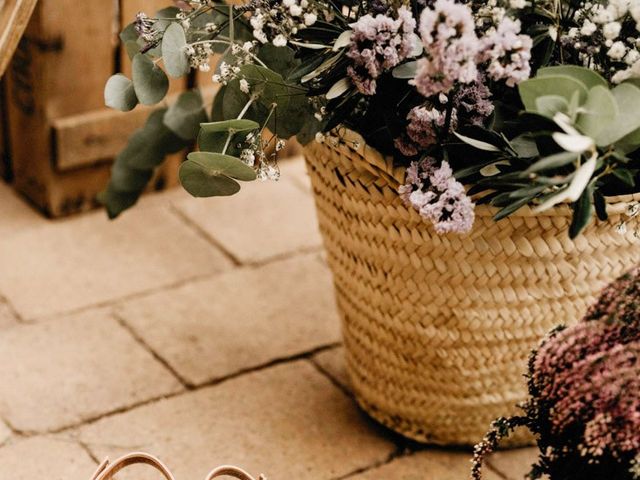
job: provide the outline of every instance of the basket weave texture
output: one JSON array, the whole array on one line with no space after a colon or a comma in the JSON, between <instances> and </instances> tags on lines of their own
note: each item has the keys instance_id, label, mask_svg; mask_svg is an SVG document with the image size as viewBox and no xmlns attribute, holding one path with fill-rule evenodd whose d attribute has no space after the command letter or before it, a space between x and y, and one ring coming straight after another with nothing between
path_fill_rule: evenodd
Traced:
<instances>
[{"instance_id":1,"label":"basket weave texture","mask_svg":"<svg viewBox=\"0 0 640 480\"><path fill-rule=\"evenodd\" d=\"M539 215L526 208L497 223L492 218L496 211L488 206L477 206L475 228L467 235L440 235L412 209L405 206L396 192L406 173L359 140L359 148L351 142L360 138L348 130L337 145L310 143L305 153L329 264L333 272L338 306L342 315L347 364L355 396L366 412L386 426L417 441L446 445L472 445L481 439L493 419L518 413L516 404L526 399L526 381L523 376L530 351L548 330L559 324L578 321L601 288L640 261L640 244L631 231L623 237L613 228L633 197L619 198L610 209L610 221L594 223L575 241L569 240L570 208L564 205ZM531 442L523 433L514 437L511 445Z\"/></svg>"}]
</instances>

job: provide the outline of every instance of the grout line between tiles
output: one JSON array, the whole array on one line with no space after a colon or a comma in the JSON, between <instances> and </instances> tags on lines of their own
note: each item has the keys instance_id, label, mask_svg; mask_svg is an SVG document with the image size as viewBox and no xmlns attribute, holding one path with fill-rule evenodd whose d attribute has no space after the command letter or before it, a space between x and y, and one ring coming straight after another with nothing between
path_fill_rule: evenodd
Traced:
<instances>
[{"instance_id":1,"label":"grout line between tiles","mask_svg":"<svg viewBox=\"0 0 640 480\"><path fill-rule=\"evenodd\" d=\"M318 346L310 350L293 355L272 360L262 364L246 368L195 386L187 386L186 390L179 391L168 394L157 396L97 415L93 417L87 418L79 422L67 425L61 427L38 432L32 431L21 431L11 426L7 421L7 425L18 435L27 438L48 434L57 434L69 432L82 427L93 424L103 419L108 418L142 407L148 406L158 402L174 398L196 391L219 385L251 373L262 371L280 365L300 360L304 360L323 351L336 347L339 343L331 343Z\"/></svg>"},{"instance_id":2,"label":"grout line between tiles","mask_svg":"<svg viewBox=\"0 0 640 480\"><path fill-rule=\"evenodd\" d=\"M220 251L227 259L231 261L234 266L241 266L242 262L230 251L221 243L218 241L199 225L195 222L187 215L174 205L170 204L168 208L169 212L176 216L185 226L193 231L193 232Z\"/></svg>"},{"instance_id":3,"label":"grout line between tiles","mask_svg":"<svg viewBox=\"0 0 640 480\"><path fill-rule=\"evenodd\" d=\"M189 388L189 382L157 352L145 341L143 337L139 335L137 331L129 325L119 312L117 312L115 308L109 314L118 322L120 326L128 332L136 342L170 373L182 386L185 390Z\"/></svg>"}]
</instances>

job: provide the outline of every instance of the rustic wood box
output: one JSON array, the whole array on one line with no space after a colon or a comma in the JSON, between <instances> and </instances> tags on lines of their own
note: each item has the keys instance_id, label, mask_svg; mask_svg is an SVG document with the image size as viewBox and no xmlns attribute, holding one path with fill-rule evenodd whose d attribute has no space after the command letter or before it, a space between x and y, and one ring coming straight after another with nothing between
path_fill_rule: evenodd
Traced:
<instances>
[{"instance_id":1,"label":"rustic wood box","mask_svg":"<svg viewBox=\"0 0 640 480\"><path fill-rule=\"evenodd\" d=\"M131 115L104 108L103 87L110 75L121 70L126 73L130 66L125 52L120 48L117 35L121 29L133 19L139 10L152 14L171 3L166 0L96 0L79 2L74 0L40 0L5 75L0 108L0 155L0 174L11 178L15 187L50 217L58 217L95 207L97 193L106 186L113 157L125 146L128 134L143 123L149 111L141 108ZM154 188L177 184L177 166L184 154L178 154L170 158L155 180ZM186 88L185 82L174 82L171 87L174 94Z\"/></svg>"}]
</instances>

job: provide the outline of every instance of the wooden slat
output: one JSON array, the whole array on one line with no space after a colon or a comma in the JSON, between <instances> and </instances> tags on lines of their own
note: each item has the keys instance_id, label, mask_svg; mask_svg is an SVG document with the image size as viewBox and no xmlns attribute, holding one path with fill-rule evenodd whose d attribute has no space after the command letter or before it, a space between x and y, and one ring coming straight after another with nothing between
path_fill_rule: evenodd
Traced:
<instances>
[{"instance_id":1,"label":"wooden slat","mask_svg":"<svg viewBox=\"0 0 640 480\"><path fill-rule=\"evenodd\" d=\"M10 60L22 34L27 25L36 3L36 0L0 0L0 76L2 76Z\"/></svg>"}]
</instances>

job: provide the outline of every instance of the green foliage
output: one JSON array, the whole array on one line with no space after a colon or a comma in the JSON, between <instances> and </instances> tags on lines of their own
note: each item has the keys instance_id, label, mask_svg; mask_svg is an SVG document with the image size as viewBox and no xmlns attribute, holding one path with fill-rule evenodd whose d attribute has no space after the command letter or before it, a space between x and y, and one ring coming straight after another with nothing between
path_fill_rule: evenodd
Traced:
<instances>
[{"instance_id":1,"label":"green foliage","mask_svg":"<svg viewBox=\"0 0 640 480\"><path fill-rule=\"evenodd\" d=\"M107 81L104 92L105 104L107 106L124 112L132 110L138 103L138 99L132 81L122 74L115 74Z\"/></svg>"},{"instance_id":2,"label":"green foliage","mask_svg":"<svg viewBox=\"0 0 640 480\"><path fill-rule=\"evenodd\" d=\"M169 86L169 81L164 71L145 55L138 53L133 59L132 70L133 84L136 95L140 102L145 105L153 105L161 101L167 93Z\"/></svg>"},{"instance_id":3,"label":"green foliage","mask_svg":"<svg viewBox=\"0 0 640 480\"><path fill-rule=\"evenodd\" d=\"M164 32L162 43L162 55L165 67L169 76L178 78L186 75L189 71L189 62L185 51L187 47L187 41L183 27L177 23L171 23Z\"/></svg>"},{"instance_id":4,"label":"green foliage","mask_svg":"<svg viewBox=\"0 0 640 480\"><path fill-rule=\"evenodd\" d=\"M106 190L99 195L98 199L106 208L110 218L115 218L128 208L134 205L148 184L153 175L154 170L164 161L166 155L178 152L186 146L186 142L170 131L162 122L167 109L160 109L151 113L143 128L136 130L129 139L127 146L116 158L112 170L112 176Z\"/></svg>"},{"instance_id":5,"label":"green foliage","mask_svg":"<svg viewBox=\"0 0 640 480\"><path fill-rule=\"evenodd\" d=\"M207 117L202 97L198 91L193 90L181 93L176 102L171 105L164 116L164 122L167 127L177 135L186 140L192 140L197 137L201 122L207 122Z\"/></svg>"},{"instance_id":6,"label":"green foliage","mask_svg":"<svg viewBox=\"0 0 640 480\"><path fill-rule=\"evenodd\" d=\"M237 193L240 189L240 184L235 180L251 181L256 179L256 174L254 170L237 158L219 153L199 152L193 152L188 155L188 160L182 164L179 174L182 185L190 194L196 197L228 196Z\"/></svg>"}]
</instances>

